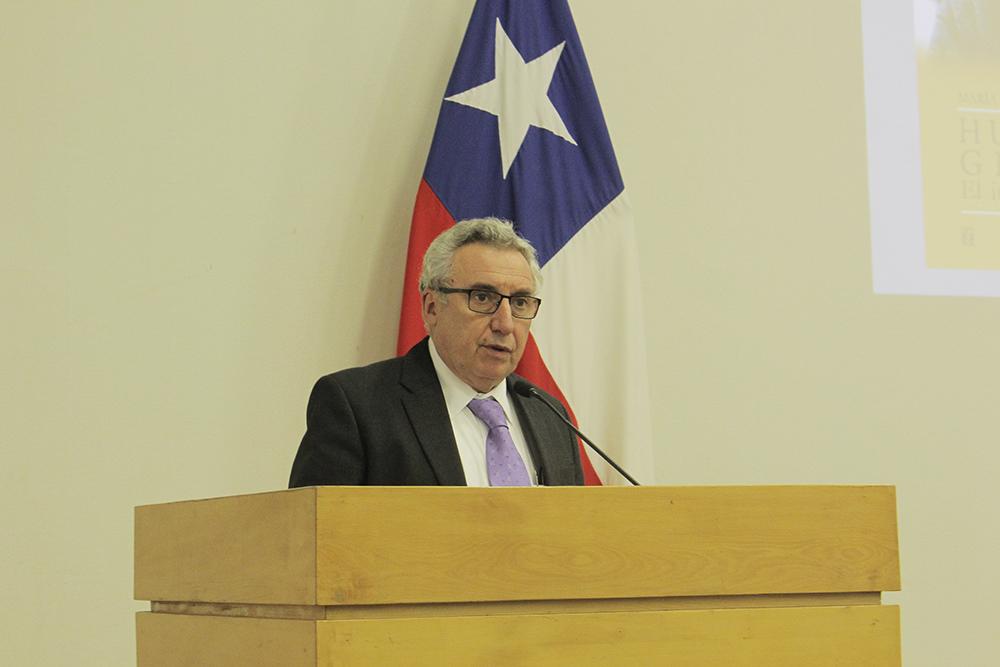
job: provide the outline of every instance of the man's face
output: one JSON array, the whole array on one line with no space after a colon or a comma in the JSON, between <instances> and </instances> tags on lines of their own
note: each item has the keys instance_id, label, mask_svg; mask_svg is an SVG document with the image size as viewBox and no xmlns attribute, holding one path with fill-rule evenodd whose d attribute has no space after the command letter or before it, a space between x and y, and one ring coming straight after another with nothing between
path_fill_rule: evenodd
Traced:
<instances>
[{"instance_id":1,"label":"man's face","mask_svg":"<svg viewBox=\"0 0 1000 667\"><path fill-rule=\"evenodd\" d=\"M499 308L494 314L476 313L469 309L467 295L460 293L446 295L430 290L422 295L422 312L425 324L443 361L461 379L479 392L487 392L506 378L516 367L524 351L531 320L514 318L511 314L509 300L503 299ZM469 244L458 249L454 256L449 286L456 288L481 288L508 295L526 295L534 293L534 280L528 261L516 250L495 248L480 244Z\"/></svg>"}]
</instances>

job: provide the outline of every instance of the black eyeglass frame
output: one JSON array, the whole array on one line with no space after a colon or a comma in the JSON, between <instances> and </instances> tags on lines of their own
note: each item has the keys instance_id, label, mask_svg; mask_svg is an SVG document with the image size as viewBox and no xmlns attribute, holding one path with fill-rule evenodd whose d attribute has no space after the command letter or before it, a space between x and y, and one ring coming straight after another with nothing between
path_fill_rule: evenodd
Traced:
<instances>
[{"instance_id":1,"label":"black eyeglass frame","mask_svg":"<svg viewBox=\"0 0 1000 667\"><path fill-rule=\"evenodd\" d=\"M464 293L467 297L467 305L471 311L481 314L495 314L505 298L511 305L511 315L518 319L530 320L536 317L541 304L541 298L529 295L506 295L489 289L481 288L463 288L439 287L434 290L445 294ZM499 296L499 298L492 310L478 310L472 307L472 294L477 292ZM532 315L527 317L515 315L511 298L524 298L536 304Z\"/></svg>"}]
</instances>

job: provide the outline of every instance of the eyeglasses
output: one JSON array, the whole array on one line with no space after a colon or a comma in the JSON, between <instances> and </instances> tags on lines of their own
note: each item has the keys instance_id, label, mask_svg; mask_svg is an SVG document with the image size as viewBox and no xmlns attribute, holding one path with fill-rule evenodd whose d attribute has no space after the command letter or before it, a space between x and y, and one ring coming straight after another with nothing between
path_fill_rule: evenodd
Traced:
<instances>
[{"instance_id":1,"label":"eyeglasses","mask_svg":"<svg viewBox=\"0 0 1000 667\"><path fill-rule=\"evenodd\" d=\"M505 298L509 301L512 316L521 319L533 319L537 314L541 302L541 298L525 295L504 295L491 290L462 288L438 287L436 291L447 294L458 293L463 293L467 295L469 309L480 314L492 314L496 312Z\"/></svg>"}]
</instances>

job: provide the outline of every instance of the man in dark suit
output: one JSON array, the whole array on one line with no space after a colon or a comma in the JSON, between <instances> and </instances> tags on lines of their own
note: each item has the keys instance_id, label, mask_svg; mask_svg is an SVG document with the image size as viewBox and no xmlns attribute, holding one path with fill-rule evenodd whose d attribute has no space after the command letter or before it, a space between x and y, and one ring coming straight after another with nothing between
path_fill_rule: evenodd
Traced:
<instances>
[{"instance_id":1,"label":"man in dark suit","mask_svg":"<svg viewBox=\"0 0 1000 667\"><path fill-rule=\"evenodd\" d=\"M521 396L509 389L517 377L512 374L523 353L531 323L541 303L536 294L541 279L533 248L505 220L481 219L461 222L437 237L425 254L420 282L423 321L429 335L404 356L327 375L315 384L307 410L307 429L293 464L289 487L317 485L576 485L583 481L576 437L540 400Z\"/></svg>"}]
</instances>

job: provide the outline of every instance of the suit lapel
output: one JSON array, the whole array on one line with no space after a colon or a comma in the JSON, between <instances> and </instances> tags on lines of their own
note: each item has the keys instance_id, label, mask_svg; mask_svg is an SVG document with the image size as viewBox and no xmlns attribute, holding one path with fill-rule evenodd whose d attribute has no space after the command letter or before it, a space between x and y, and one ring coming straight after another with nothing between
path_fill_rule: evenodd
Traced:
<instances>
[{"instance_id":1,"label":"suit lapel","mask_svg":"<svg viewBox=\"0 0 1000 667\"><path fill-rule=\"evenodd\" d=\"M548 408L541 404L541 400L524 397L510 390L509 395L518 413L522 429L533 458L544 479L540 479L540 483L550 485L567 483L563 478L567 464L572 466L572 462L564 459L554 445L566 440L565 427L552 416ZM508 388L511 381L508 377Z\"/></svg>"},{"instance_id":2,"label":"suit lapel","mask_svg":"<svg viewBox=\"0 0 1000 667\"><path fill-rule=\"evenodd\" d=\"M443 394L430 357L426 338L407 353L403 361L400 383L407 390L403 394L402 402L417 438L440 484L447 486L465 486L466 481Z\"/></svg>"}]
</instances>

